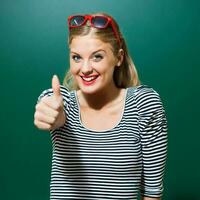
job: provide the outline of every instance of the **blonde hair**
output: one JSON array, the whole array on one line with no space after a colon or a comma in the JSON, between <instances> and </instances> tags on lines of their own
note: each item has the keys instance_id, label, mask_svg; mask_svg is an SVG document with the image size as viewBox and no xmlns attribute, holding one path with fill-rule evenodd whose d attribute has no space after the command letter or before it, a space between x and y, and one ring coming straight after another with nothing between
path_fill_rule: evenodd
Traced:
<instances>
[{"instance_id":1,"label":"blonde hair","mask_svg":"<svg viewBox=\"0 0 200 200\"><path fill-rule=\"evenodd\" d=\"M102 13L98 13L92 14L93 16L98 15L109 17L112 19L118 35L119 35L120 40L120 44L119 46L119 42L115 36L111 26L106 27L108 28L103 29L99 29L91 27L89 23L87 21L86 25L74 28L72 28L69 32L68 41L68 45L70 45L73 39L77 36L83 36L87 35L92 32L96 37L102 41L111 45L114 56L117 56L119 49L123 49L124 53L124 57L122 63L119 67L115 67L113 75L113 79L116 86L116 87L121 88L125 88L133 86L137 86L140 85L140 82L137 71L132 59L129 54L128 51L127 44L126 46L125 40L120 31L117 23L110 15L100 12ZM63 85L67 87L70 90L75 90L79 89L78 86L74 80L70 70L68 70L64 78Z\"/></svg>"}]
</instances>

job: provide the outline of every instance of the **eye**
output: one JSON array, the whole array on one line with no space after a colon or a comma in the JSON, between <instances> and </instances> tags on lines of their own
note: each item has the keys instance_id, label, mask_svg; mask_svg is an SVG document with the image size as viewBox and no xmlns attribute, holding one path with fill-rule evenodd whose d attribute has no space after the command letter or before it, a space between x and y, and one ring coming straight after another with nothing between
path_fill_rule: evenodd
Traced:
<instances>
[{"instance_id":1,"label":"eye","mask_svg":"<svg viewBox=\"0 0 200 200\"><path fill-rule=\"evenodd\" d=\"M93 56L93 60L96 62L98 62L102 60L103 58L104 57L100 54L96 54Z\"/></svg>"},{"instance_id":2,"label":"eye","mask_svg":"<svg viewBox=\"0 0 200 200\"><path fill-rule=\"evenodd\" d=\"M72 59L76 62L79 62L81 58L79 55L72 55Z\"/></svg>"}]
</instances>

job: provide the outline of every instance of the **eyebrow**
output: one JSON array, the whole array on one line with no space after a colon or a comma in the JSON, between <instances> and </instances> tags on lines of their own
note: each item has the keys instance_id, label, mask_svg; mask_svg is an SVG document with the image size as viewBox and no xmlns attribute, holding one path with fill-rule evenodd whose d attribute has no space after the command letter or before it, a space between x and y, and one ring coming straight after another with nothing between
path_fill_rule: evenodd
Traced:
<instances>
[{"instance_id":1,"label":"eyebrow","mask_svg":"<svg viewBox=\"0 0 200 200\"><path fill-rule=\"evenodd\" d=\"M104 51L106 54L106 51L102 49L99 49L97 50L93 52L92 51L92 55L100 51ZM80 54L73 51L70 51L70 53L72 53L80 55Z\"/></svg>"}]
</instances>

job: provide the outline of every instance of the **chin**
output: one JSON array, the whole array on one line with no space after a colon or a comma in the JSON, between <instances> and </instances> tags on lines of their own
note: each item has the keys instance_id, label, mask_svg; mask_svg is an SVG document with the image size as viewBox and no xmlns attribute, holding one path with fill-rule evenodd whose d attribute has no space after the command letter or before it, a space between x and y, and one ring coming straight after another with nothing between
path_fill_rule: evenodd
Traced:
<instances>
[{"instance_id":1,"label":"chin","mask_svg":"<svg viewBox=\"0 0 200 200\"><path fill-rule=\"evenodd\" d=\"M80 86L79 84L79 87L82 93L83 92L85 94L96 94L102 91L103 89L103 87L98 85L98 84L91 86L86 86L81 84Z\"/></svg>"},{"instance_id":2,"label":"chin","mask_svg":"<svg viewBox=\"0 0 200 200\"><path fill-rule=\"evenodd\" d=\"M92 87L80 87L81 92L83 92L85 94L94 94L98 92L99 90L99 89Z\"/></svg>"}]
</instances>

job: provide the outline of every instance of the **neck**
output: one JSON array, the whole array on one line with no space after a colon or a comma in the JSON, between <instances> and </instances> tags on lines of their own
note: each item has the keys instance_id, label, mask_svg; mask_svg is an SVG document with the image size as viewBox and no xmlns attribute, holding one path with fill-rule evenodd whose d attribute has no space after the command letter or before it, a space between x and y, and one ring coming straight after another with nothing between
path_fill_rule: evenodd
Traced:
<instances>
[{"instance_id":1,"label":"neck","mask_svg":"<svg viewBox=\"0 0 200 200\"><path fill-rule=\"evenodd\" d=\"M116 101L114 100L119 101L117 100L120 95L121 89L116 87L113 87L108 89L100 91L99 91L93 94L88 94L82 93L80 90L79 95L79 103L83 106L89 107L96 110L100 110L104 108L109 107Z\"/></svg>"}]
</instances>

